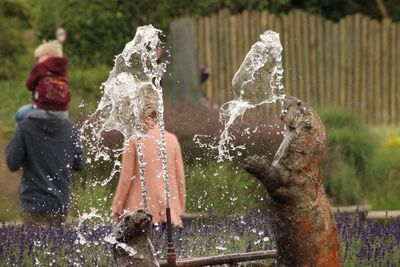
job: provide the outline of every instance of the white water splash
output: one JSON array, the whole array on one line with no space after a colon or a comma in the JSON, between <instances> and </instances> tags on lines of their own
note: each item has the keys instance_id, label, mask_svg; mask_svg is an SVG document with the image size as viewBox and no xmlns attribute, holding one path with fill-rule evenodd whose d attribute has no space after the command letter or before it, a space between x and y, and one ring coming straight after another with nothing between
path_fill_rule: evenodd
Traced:
<instances>
[{"instance_id":1,"label":"white water splash","mask_svg":"<svg viewBox=\"0 0 400 267\"><path fill-rule=\"evenodd\" d=\"M102 239L106 242L121 248L125 251L131 256L133 256L137 254L137 251L133 248L129 246L125 243L121 242L118 242L113 234L112 235L108 235Z\"/></svg>"},{"instance_id":2,"label":"white water splash","mask_svg":"<svg viewBox=\"0 0 400 267\"><path fill-rule=\"evenodd\" d=\"M98 210L95 208L91 208L90 212L88 213L83 213L83 214L79 216L79 221L77 227L76 225L77 238L75 241L75 243L79 243L80 245L84 245L88 242L84 236L81 231L81 227L84 222L88 220L91 220L95 218L102 219L101 215L99 213L98 215Z\"/></svg>"},{"instance_id":3,"label":"white water splash","mask_svg":"<svg viewBox=\"0 0 400 267\"><path fill-rule=\"evenodd\" d=\"M282 57L282 46L279 39L279 34L269 30L260 35L260 40L255 43L247 54L239 69L235 74L232 80L234 99L223 104L220 110L220 119L224 126L218 146L218 162L227 159L232 161L233 157L229 152L237 148L231 143L232 138L229 134L229 129L236 119L244 114L247 109L254 108L260 105L268 103L274 103L285 98L284 88L281 82L283 76Z\"/></svg>"},{"instance_id":4,"label":"white water splash","mask_svg":"<svg viewBox=\"0 0 400 267\"><path fill-rule=\"evenodd\" d=\"M83 134L85 141L85 137L90 150L94 155L95 162L101 159L105 161L117 158L123 150L110 149L103 144L103 133L115 130L123 134L125 142L128 142L131 137L135 136L138 140L139 165L143 202L146 210L146 186L144 173L145 165L143 158L141 146L141 140L142 136L146 135L148 130L144 122L149 114L144 114L144 104L145 93L149 90L155 92L158 98L157 105L157 119L160 130L160 151L162 163L162 177L165 181L164 188L167 207L169 207L169 193L166 160L165 129L163 115L164 111L162 94L163 96L162 88L160 84L161 78L167 66L163 63L157 63L157 47L162 44L159 37L163 33L151 25L138 27L134 39L125 45L125 47L121 54L117 55L114 60L115 64L106 82L102 84L103 94L96 111L85 123L81 130L82 133L89 132L89 134ZM121 163L116 160L110 177L99 183L104 186L118 173Z\"/></svg>"},{"instance_id":5,"label":"white water splash","mask_svg":"<svg viewBox=\"0 0 400 267\"><path fill-rule=\"evenodd\" d=\"M226 247L220 246L219 246L214 247L218 250L222 251L226 251L228 249Z\"/></svg>"},{"instance_id":6,"label":"white water splash","mask_svg":"<svg viewBox=\"0 0 400 267\"><path fill-rule=\"evenodd\" d=\"M89 149L88 154L93 154L94 163L100 160L107 161L115 159L122 153L122 149L112 149L104 145L104 133L109 132L114 130L122 133L126 142L133 136L140 137L146 134L147 130L143 123L144 117L143 111L144 107L144 97L145 91L150 90L154 91L159 97L158 105L162 105L162 90L159 84L162 74L165 70L165 64L161 64L157 63L156 49L161 43L159 36L163 33L151 25L138 27L135 36L132 41L128 42L122 52L115 57L114 62L114 66L109 75L107 81L103 83L101 87L103 94L96 110L90 118L86 121L81 129L82 138L86 143ZM119 172L121 163L116 159L111 175L103 181L94 183L93 185L101 184L103 186L109 183L112 179ZM139 165L140 169L144 169L144 165L142 161ZM158 114L159 118L164 116Z\"/></svg>"},{"instance_id":7,"label":"white water splash","mask_svg":"<svg viewBox=\"0 0 400 267\"><path fill-rule=\"evenodd\" d=\"M142 124L143 102L143 93L145 89L157 91L153 81L160 78L160 68L165 70L165 65L156 63L156 48L160 42L159 35L162 32L151 25L138 27L134 39L126 44L122 53L116 56L114 62L114 66L106 82L102 84L103 95L93 116L86 123L84 129L90 127L94 129L95 138L100 139L103 132L114 130L121 132L127 141L132 135L139 136L145 134L143 127L138 127Z\"/></svg>"}]
</instances>

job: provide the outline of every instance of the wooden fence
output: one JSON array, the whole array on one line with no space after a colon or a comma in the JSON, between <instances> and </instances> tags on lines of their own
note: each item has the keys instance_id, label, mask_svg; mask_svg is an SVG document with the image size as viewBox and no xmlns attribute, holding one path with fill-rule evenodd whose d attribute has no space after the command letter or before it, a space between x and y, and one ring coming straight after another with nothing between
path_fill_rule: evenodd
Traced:
<instances>
[{"instance_id":1,"label":"wooden fence","mask_svg":"<svg viewBox=\"0 0 400 267\"><path fill-rule=\"evenodd\" d=\"M253 43L257 41L261 33L269 29L278 32L283 46L284 76L284 84L287 94L297 97L315 106L339 106L354 112L367 123L400 124L400 24L386 19L381 22L358 14L346 17L337 22L330 21L318 16L299 11L293 11L281 18L266 11L245 11L241 14L232 15L225 9L216 14L208 17L198 18L196 22L198 57L200 63L204 63L210 71L210 79L203 85L207 95L214 103L220 104L232 99L231 80Z\"/></svg>"}]
</instances>

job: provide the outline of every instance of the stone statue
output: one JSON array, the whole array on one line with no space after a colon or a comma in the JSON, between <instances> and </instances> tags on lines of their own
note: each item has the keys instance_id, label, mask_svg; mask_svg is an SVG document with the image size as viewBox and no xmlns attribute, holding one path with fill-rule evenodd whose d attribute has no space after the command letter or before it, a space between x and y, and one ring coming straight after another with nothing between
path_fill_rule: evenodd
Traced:
<instances>
[{"instance_id":1,"label":"stone statue","mask_svg":"<svg viewBox=\"0 0 400 267\"><path fill-rule=\"evenodd\" d=\"M274 234L277 241L278 259L278 266L307 266L330 267L340 266L339 243L335 221L331 206L325 194L322 181L321 157L325 146L326 135L324 126L316 113L296 98L291 97L284 100L284 104L281 119L286 124L286 133L272 163L268 161L266 157L253 156L246 159L244 168L262 182L267 191L268 207Z\"/></svg>"},{"instance_id":2,"label":"stone statue","mask_svg":"<svg viewBox=\"0 0 400 267\"><path fill-rule=\"evenodd\" d=\"M114 267L159 267L159 264L154 255L154 248L149 238L149 234L152 220L152 216L143 210L140 210L124 214L120 219L114 229L117 243L114 246Z\"/></svg>"}]
</instances>

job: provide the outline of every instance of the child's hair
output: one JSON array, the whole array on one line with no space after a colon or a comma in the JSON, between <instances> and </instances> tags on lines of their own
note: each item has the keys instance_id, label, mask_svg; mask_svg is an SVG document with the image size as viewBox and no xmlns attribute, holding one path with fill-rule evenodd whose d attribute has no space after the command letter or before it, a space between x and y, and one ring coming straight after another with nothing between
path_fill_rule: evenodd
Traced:
<instances>
[{"instance_id":1,"label":"child's hair","mask_svg":"<svg viewBox=\"0 0 400 267\"><path fill-rule=\"evenodd\" d=\"M149 118L147 117L156 118L157 114L159 97L153 84L151 83L147 83L143 85L142 85L140 89L140 97L142 100L143 105L141 117L144 118Z\"/></svg>"},{"instance_id":2,"label":"child's hair","mask_svg":"<svg viewBox=\"0 0 400 267\"><path fill-rule=\"evenodd\" d=\"M47 42L45 42L37 47L34 53L34 55L37 59L38 58L45 55L56 57L62 57L63 55L63 49L61 43L55 40Z\"/></svg>"}]
</instances>

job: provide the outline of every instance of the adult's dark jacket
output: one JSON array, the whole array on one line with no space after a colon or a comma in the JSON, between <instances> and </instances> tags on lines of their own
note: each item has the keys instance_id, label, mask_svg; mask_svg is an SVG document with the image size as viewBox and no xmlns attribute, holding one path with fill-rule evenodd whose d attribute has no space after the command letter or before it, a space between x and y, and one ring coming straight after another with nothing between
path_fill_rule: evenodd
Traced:
<instances>
[{"instance_id":1,"label":"adult's dark jacket","mask_svg":"<svg viewBox=\"0 0 400 267\"><path fill-rule=\"evenodd\" d=\"M23 173L20 188L20 196L22 204L22 210L25 212L58 213L64 214L68 212L71 188L71 175L73 170L77 171L82 170L84 163L84 157L79 138L79 134L71 121L67 120L57 120L29 118L20 122L17 127L16 132L11 142L6 149L6 160L8 168L12 171L16 171L22 167Z\"/></svg>"}]
</instances>

